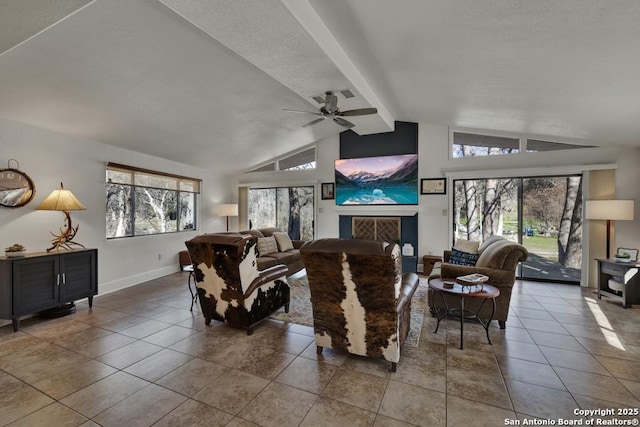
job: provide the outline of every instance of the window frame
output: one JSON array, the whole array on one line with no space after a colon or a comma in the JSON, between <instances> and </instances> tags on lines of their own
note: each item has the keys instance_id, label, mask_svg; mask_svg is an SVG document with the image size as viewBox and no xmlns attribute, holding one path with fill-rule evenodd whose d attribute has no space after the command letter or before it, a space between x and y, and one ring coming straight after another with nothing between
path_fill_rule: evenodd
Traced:
<instances>
[{"instance_id":1,"label":"window frame","mask_svg":"<svg viewBox=\"0 0 640 427\"><path fill-rule=\"evenodd\" d=\"M130 234L119 236L108 236L108 229L109 221L105 220L105 236L107 240L112 240L125 238L158 235L197 231L198 227L199 218L198 211L198 199L197 195L200 194L202 183L201 179L142 168L125 165L117 163L110 162L106 164L105 173L105 197L107 196L106 191L109 185L129 188L130 194L129 200L130 216ZM136 225L137 189L161 190L175 193L176 207L175 217L176 225L176 229L171 231L160 231L149 233L136 233ZM180 211L180 201L184 194L191 194L193 198L193 228L183 228L180 221L183 215ZM161 180L160 181L164 180L168 183L175 182L173 189L170 185L164 187L158 186L141 185L136 182L136 174ZM120 174L129 174L129 182L115 181L113 176L110 177L110 172L116 172ZM105 211L105 218L108 213L108 209L106 206ZM191 187L191 190L186 188Z\"/></svg>"}]
</instances>

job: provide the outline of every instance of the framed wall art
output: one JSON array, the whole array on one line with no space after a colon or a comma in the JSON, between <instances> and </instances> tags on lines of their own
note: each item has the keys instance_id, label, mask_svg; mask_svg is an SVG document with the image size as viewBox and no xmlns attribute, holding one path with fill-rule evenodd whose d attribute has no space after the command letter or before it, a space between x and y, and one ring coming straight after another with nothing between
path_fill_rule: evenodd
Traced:
<instances>
[{"instance_id":1,"label":"framed wall art","mask_svg":"<svg viewBox=\"0 0 640 427\"><path fill-rule=\"evenodd\" d=\"M335 188L334 183L322 183L321 186L321 199L324 200L331 200L335 199Z\"/></svg>"},{"instance_id":2,"label":"framed wall art","mask_svg":"<svg viewBox=\"0 0 640 427\"><path fill-rule=\"evenodd\" d=\"M442 195L446 194L446 178L429 178L427 179L421 179L420 194L431 194Z\"/></svg>"}]
</instances>

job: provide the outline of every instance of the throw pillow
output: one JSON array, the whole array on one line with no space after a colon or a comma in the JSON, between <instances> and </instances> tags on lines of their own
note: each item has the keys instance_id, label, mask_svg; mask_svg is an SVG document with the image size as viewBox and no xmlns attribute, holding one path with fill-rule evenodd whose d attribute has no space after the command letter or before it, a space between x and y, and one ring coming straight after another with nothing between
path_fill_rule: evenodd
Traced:
<instances>
[{"instance_id":1,"label":"throw pillow","mask_svg":"<svg viewBox=\"0 0 640 427\"><path fill-rule=\"evenodd\" d=\"M283 232L275 232L271 235L276 238L274 239L276 240L279 251L284 252L289 250L294 249L293 243L287 233Z\"/></svg>"},{"instance_id":2,"label":"throw pillow","mask_svg":"<svg viewBox=\"0 0 640 427\"><path fill-rule=\"evenodd\" d=\"M476 252L475 254L461 251L455 248L452 248L451 254L449 259L449 263L452 264L467 266L475 266L479 256Z\"/></svg>"},{"instance_id":3,"label":"throw pillow","mask_svg":"<svg viewBox=\"0 0 640 427\"><path fill-rule=\"evenodd\" d=\"M275 238L272 236L268 237L258 238L257 249L258 247L258 252L259 256L263 256L272 253L278 252L277 244Z\"/></svg>"},{"instance_id":4,"label":"throw pillow","mask_svg":"<svg viewBox=\"0 0 640 427\"><path fill-rule=\"evenodd\" d=\"M458 250L464 252L472 254L478 253L479 246L480 242L476 241L472 241L464 239L457 239L453 247Z\"/></svg>"}]
</instances>

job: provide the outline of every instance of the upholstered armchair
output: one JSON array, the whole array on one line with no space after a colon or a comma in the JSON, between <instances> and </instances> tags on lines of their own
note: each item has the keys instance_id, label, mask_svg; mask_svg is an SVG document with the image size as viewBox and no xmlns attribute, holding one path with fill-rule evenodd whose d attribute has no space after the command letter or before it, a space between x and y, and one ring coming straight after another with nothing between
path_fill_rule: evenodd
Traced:
<instances>
[{"instance_id":1,"label":"upholstered armchair","mask_svg":"<svg viewBox=\"0 0 640 427\"><path fill-rule=\"evenodd\" d=\"M434 278L451 279L474 273L479 273L490 277L486 283L495 286L500 290L500 294L496 301L496 310L493 319L497 320L501 329L505 329L507 320L512 289L515 282L516 269L519 262L525 261L528 257L528 250L520 244L496 235L488 238L478 246L477 254L477 260L474 266L452 264L449 259L450 251L445 251L442 263L437 263L429 277L429 281ZM429 289L428 296L428 304L432 311L443 308L441 298L435 298L433 289ZM482 299L470 298L465 300L465 309L476 311ZM443 295L449 307L457 307L460 303L458 296L447 294ZM479 314L480 319L490 319L492 306L485 304Z\"/></svg>"},{"instance_id":2,"label":"upholstered armchair","mask_svg":"<svg viewBox=\"0 0 640 427\"><path fill-rule=\"evenodd\" d=\"M399 246L371 240L347 239L321 239L305 243L301 249L309 284L313 314L314 331L318 354L322 353L324 347L343 350L362 356L384 359L391 362L391 370L395 371L400 355L400 348L409 331L411 314L411 299L419 283L416 273L401 274L401 256Z\"/></svg>"},{"instance_id":3,"label":"upholstered armchair","mask_svg":"<svg viewBox=\"0 0 640 427\"><path fill-rule=\"evenodd\" d=\"M250 335L255 325L283 306L288 313L290 290L286 281L287 267L283 265L277 265L261 271L257 270L257 237L235 233L216 233L197 236L186 243L194 268L197 290L203 314L207 325L214 319L225 322L233 326L245 328Z\"/></svg>"}]
</instances>

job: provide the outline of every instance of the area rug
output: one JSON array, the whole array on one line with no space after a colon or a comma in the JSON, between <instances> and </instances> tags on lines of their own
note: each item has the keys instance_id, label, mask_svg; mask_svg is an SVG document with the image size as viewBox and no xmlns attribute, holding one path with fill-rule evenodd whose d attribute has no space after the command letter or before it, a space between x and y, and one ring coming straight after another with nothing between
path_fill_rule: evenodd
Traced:
<instances>
[{"instance_id":1,"label":"area rug","mask_svg":"<svg viewBox=\"0 0 640 427\"><path fill-rule=\"evenodd\" d=\"M310 297L310 293L306 276L295 278L290 278L288 281L291 289L290 306L289 314L282 309L270 316L273 318L282 321L308 326L313 326L312 311ZM404 345L416 347L418 346L425 310L427 306L427 294L428 286L426 278L420 278L420 282L412 299L411 320L411 328Z\"/></svg>"}]
</instances>

